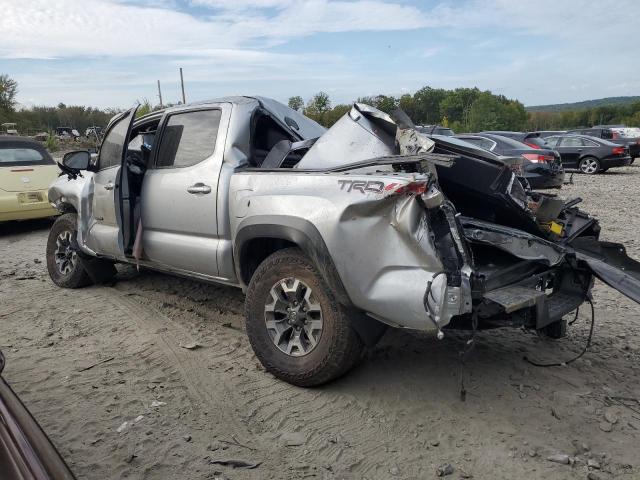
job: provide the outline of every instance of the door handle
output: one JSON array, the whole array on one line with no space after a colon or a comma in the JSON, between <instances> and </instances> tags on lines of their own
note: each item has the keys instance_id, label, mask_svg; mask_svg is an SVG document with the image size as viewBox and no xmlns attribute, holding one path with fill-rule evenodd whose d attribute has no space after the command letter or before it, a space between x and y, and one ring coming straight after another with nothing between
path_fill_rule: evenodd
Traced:
<instances>
[{"instance_id":1,"label":"door handle","mask_svg":"<svg viewBox=\"0 0 640 480\"><path fill-rule=\"evenodd\" d=\"M211 187L202 183L197 183L193 185L192 185L187 188L187 192L193 194L209 194L211 191Z\"/></svg>"},{"instance_id":2,"label":"door handle","mask_svg":"<svg viewBox=\"0 0 640 480\"><path fill-rule=\"evenodd\" d=\"M113 190L115 186L112 182L108 182L108 183L104 185L104 189L107 190Z\"/></svg>"}]
</instances>

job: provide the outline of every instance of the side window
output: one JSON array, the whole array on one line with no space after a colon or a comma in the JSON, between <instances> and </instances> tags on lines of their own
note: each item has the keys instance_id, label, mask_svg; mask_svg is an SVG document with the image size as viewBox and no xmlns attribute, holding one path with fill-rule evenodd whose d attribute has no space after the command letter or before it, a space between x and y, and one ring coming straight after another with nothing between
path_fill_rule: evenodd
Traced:
<instances>
[{"instance_id":1,"label":"side window","mask_svg":"<svg viewBox=\"0 0 640 480\"><path fill-rule=\"evenodd\" d=\"M497 144L491 140L482 138L480 145L487 150L492 151L494 150Z\"/></svg>"},{"instance_id":2,"label":"side window","mask_svg":"<svg viewBox=\"0 0 640 480\"><path fill-rule=\"evenodd\" d=\"M109 131L104 139L100 149L98 164L98 169L100 170L120 165L122 161L123 149L125 144L125 140L129 127L131 116L134 113L131 111L117 122Z\"/></svg>"},{"instance_id":3,"label":"side window","mask_svg":"<svg viewBox=\"0 0 640 480\"><path fill-rule=\"evenodd\" d=\"M548 137L544 139L544 143L548 146L552 148L554 148L558 146L558 143L560 139L560 137Z\"/></svg>"},{"instance_id":4,"label":"side window","mask_svg":"<svg viewBox=\"0 0 640 480\"><path fill-rule=\"evenodd\" d=\"M471 138L463 138L464 141L471 143L483 149L487 150L491 150L494 144L489 140L482 138L477 137L473 137Z\"/></svg>"},{"instance_id":5,"label":"side window","mask_svg":"<svg viewBox=\"0 0 640 480\"><path fill-rule=\"evenodd\" d=\"M587 139L582 139L583 145L583 146L592 147L598 147L599 145L597 143Z\"/></svg>"},{"instance_id":6,"label":"side window","mask_svg":"<svg viewBox=\"0 0 640 480\"><path fill-rule=\"evenodd\" d=\"M583 142L581 138L577 137L566 137L562 139L561 146L566 147L579 147L583 146Z\"/></svg>"},{"instance_id":7,"label":"side window","mask_svg":"<svg viewBox=\"0 0 640 480\"><path fill-rule=\"evenodd\" d=\"M174 168L192 166L211 156L214 151L222 111L218 109L212 109L174 114L170 116L162 134L159 147L156 165L157 168Z\"/></svg>"}]
</instances>

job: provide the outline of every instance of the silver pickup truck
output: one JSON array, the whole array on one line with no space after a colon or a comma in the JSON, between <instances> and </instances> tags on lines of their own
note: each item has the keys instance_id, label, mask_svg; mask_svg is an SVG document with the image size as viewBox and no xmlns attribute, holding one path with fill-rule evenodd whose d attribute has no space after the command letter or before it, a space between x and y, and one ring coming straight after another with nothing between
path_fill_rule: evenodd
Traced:
<instances>
[{"instance_id":1,"label":"silver pickup truck","mask_svg":"<svg viewBox=\"0 0 640 480\"><path fill-rule=\"evenodd\" d=\"M111 120L97 157L82 151L68 153L60 165L64 173L50 188L49 201L63 213L52 226L47 245L47 266L53 282L69 289L114 278L116 263L128 263L177 275L240 287L246 292L246 330L257 357L272 374L300 386L318 385L344 374L361 358L364 347L374 345L388 326L435 332L441 338L448 328L473 330L507 326L530 328L552 337L564 336L567 324L564 317L589 299L594 275L633 299L640 302L640 264L626 256L623 246L599 241L598 221L576 207L578 201L532 192L518 174L519 160L496 156L457 139L421 133L401 111L392 116L358 103L329 130L274 100L258 97L235 97L171 108L136 119L134 108Z\"/></svg>"}]
</instances>

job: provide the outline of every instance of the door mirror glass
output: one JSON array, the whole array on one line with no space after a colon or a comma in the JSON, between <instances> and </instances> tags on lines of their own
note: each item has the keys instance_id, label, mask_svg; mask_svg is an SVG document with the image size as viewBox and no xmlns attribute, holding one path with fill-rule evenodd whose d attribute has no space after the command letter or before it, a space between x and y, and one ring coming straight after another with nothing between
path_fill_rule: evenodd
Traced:
<instances>
[{"instance_id":1,"label":"door mirror glass","mask_svg":"<svg viewBox=\"0 0 640 480\"><path fill-rule=\"evenodd\" d=\"M65 154L62 161L62 164L67 167L74 170L87 170L91 159L91 154L87 151L74 151Z\"/></svg>"}]
</instances>

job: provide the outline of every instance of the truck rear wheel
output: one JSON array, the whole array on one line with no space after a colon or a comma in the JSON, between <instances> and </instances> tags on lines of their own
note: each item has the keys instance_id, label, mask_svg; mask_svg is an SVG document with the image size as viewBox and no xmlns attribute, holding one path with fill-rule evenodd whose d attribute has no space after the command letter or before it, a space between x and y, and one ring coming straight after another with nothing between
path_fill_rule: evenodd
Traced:
<instances>
[{"instance_id":1,"label":"truck rear wheel","mask_svg":"<svg viewBox=\"0 0 640 480\"><path fill-rule=\"evenodd\" d=\"M298 248L289 248L274 253L261 263L250 281L245 304L246 330L255 354L266 369L277 377L297 386L315 386L332 380L344 374L356 364L362 356L363 344L351 326L346 310L340 305L311 261Z\"/></svg>"}]
</instances>

